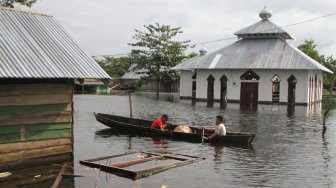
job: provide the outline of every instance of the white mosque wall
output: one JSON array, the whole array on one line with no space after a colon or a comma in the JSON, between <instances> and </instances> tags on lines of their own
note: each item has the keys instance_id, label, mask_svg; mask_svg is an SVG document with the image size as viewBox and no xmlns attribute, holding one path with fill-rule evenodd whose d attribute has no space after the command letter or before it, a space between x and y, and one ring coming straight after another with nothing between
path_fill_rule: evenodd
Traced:
<instances>
[{"instance_id":1,"label":"white mosque wall","mask_svg":"<svg viewBox=\"0 0 336 188\"><path fill-rule=\"evenodd\" d=\"M321 100L322 98L322 85L323 87L322 71L316 70L253 70L256 74L260 75L258 93L258 102L272 102L272 78L276 75L278 75L280 79L280 103L287 103L288 99L288 83L287 79L292 75L294 75L297 81L296 88L295 103L305 104ZM239 77L247 71L246 69L237 69L235 70L198 70L193 72L191 71L181 71L180 92L181 98L190 98L192 94L192 77L195 72L197 72L196 98L202 100L207 100L207 79L210 74L215 78L214 87L214 96L215 100L220 100L220 79L224 74L227 78L227 99L230 101L240 101L240 86L242 81ZM315 74L317 78L316 88L310 88L309 78L315 78Z\"/></svg>"}]
</instances>

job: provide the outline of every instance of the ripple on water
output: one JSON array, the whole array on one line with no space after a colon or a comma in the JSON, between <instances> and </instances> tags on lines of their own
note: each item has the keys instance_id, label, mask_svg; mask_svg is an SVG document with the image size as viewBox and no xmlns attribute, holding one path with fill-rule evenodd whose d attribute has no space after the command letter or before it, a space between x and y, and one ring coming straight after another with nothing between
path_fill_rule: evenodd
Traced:
<instances>
[{"instance_id":1,"label":"ripple on water","mask_svg":"<svg viewBox=\"0 0 336 188\"><path fill-rule=\"evenodd\" d=\"M313 113L309 111L307 107L298 106L288 111L287 106L260 105L256 112L240 111L238 104L228 104L227 109L211 108L206 108L204 103L198 103L193 107L187 100L180 103L174 103L162 101L156 101L149 98L133 95L134 109L133 115L138 118L153 119L164 113L169 114L172 122L185 123L198 126L213 126L216 114L224 114L226 128L231 131L248 132L256 132L256 137L251 147L236 147L228 146L216 147L205 144L178 142L167 140L156 140L144 137L133 137L126 135L117 135L111 132L95 120L92 113L99 112L125 116L129 116L128 101L128 96L97 96L75 95L75 161L82 159L124 152L130 150L139 151L143 150L166 151L205 156L206 160L170 170L138 181L133 181L112 175L100 174L76 164L75 168L76 172L84 172L92 175L84 178L75 178L76 187L87 187L98 181L101 187L111 186L116 187L159 187L163 182L170 187L305 187L335 187L336 171L336 130L335 126L336 114L335 110L331 112L330 118L326 122L328 129L326 135L322 138L321 112L317 111Z\"/></svg>"}]
</instances>

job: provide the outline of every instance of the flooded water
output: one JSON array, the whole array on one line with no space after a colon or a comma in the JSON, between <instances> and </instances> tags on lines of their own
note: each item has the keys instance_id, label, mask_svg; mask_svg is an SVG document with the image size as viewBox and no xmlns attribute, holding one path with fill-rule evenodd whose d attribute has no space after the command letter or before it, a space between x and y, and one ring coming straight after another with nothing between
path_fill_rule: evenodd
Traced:
<instances>
[{"instance_id":1,"label":"flooded water","mask_svg":"<svg viewBox=\"0 0 336 188\"><path fill-rule=\"evenodd\" d=\"M230 104L223 110L216 106L212 108L206 108L204 103L198 103L193 107L190 100L177 103L153 100L142 96L133 96L133 116L138 118L153 119L166 112L174 123L185 123L198 126L214 126L214 117L218 114L224 115L225 124L228 131L251 132L256 133L256 137L251 147L238 147L228 146L216 147L206 144L189 143L166 140L158 143L147 137L132 137L125 135L116 135L94 119L93 112L107 113L129 117L128 96L100 96L79 95L75 97L75 157L74 161L75 173L86 177L75 177L75 187L160 187L164 184L168 187L311 187L336 187L336 111L332 110L326 123L327 129L326 135L322 136L322 113L319 106L309 107L297 106L291 110L285 106L259 105L257 112L239 111L239 104ZM205 160L188 165L172 169L152 176L135 181L102 172L78 164L78 160L123 153L130 150L140 151L144 150L176 152L204 156Z\"/></svg>"}]
</instances>

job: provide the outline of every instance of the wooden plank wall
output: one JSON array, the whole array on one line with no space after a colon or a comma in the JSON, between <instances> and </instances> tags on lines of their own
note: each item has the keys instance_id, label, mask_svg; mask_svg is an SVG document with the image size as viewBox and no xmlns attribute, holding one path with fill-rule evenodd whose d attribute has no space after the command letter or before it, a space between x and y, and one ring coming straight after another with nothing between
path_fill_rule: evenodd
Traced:
<instances>
[{"instance_id":1,"label":"wooden plank wall","mask_svg":"<svg viewBox=\"0 0 336 188\"><path fill-rule=\"evenodd\" d=\"M180 85L179 81L171 81L173 82L163 83L165 82L160 82L160 92L177 92L179 91L179 87ZM156 81L151 80L151 81L148 82L141 86L140 90L143 91L156 91L157 84Z\"/></svg>"},{"instance_id":2,"label":"wooden plank wall","mask_svg":"<svg viewBox=\"0 0 336 188\"><path fill-rule=\"evenodd\" d=\"M51 82L35 83L30 83L0 84L0 164L11 161L22 160L59 154L72 152L73 148L72 141L73 110L72 108L73 86L72 81L66 81L63 83L49 83Z\"/></svg>"}]
</instances>

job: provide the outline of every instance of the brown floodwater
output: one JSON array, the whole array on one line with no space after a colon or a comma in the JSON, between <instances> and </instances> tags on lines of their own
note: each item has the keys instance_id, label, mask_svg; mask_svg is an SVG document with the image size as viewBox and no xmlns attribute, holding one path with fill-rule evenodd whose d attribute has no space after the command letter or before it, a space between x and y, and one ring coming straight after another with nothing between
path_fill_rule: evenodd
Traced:
<instances>
[{"instance_id":1,"label":"brown floodwater","mask_svg":"<svg viewBox=\"0 0 336 188\"><path fill-rule=\"evenodd\" d=\"M75 105L75 129L74 133L75 143L74 162L75 174L80 174L85 176L74 178L75 187L160 187L164 184L168 187L278 187L336 187L336 111L332 110L326 122L327 130L326 134L322 137L322 111L319 105L311 107L298 106L291 108L281 105L259 105L257 111L239 111L239 104L229 104L226 109L220 109L217 104L212 108L205 107L206 103L198 103L193 107L190 101L172 102L158 101L142 96L133 96L133 116L137 118L154 119L162 113L166 113L171 117L171 121L175 123L184 123L197 126L214 126L214 117L218 114L224 115L224 119L227 130L242 132L256 132L256 137L251 147L217 146L215 147L211 145L163 140L158 141L148 137L132 137L128 135L118 135L94 119L93 112L99 112L125 116L129 116L128 96L110 96L76 95L74 99ZM149 177L134 181L80 165L78 160L123 153L130 150L139 151L147 150L154 151L165 151L204 156L205 160L169 170Z\"/></svg>"}]
</instances>

